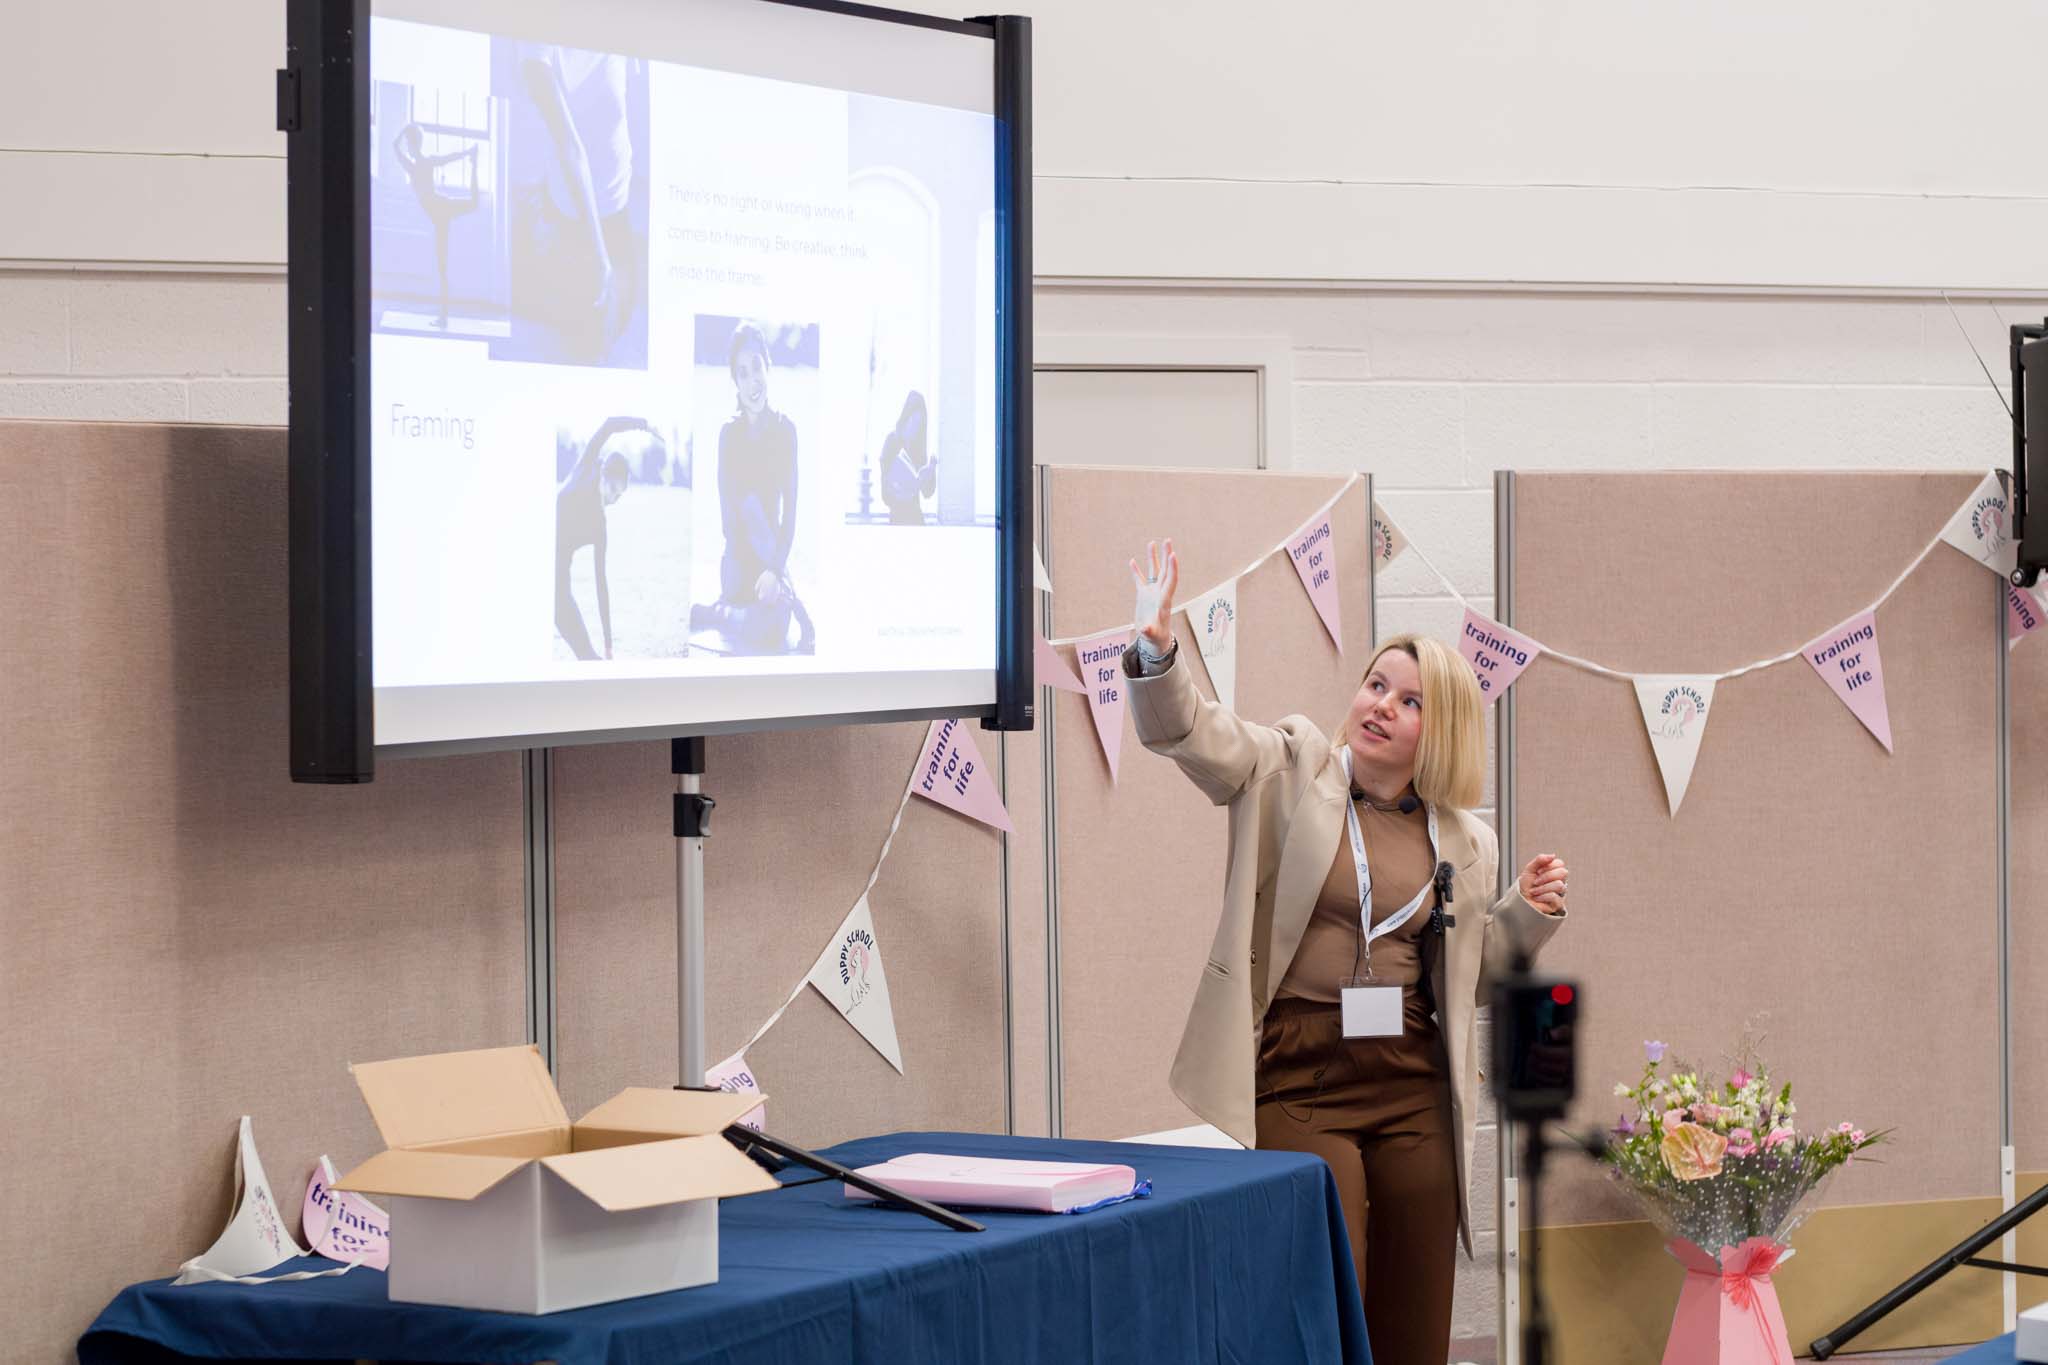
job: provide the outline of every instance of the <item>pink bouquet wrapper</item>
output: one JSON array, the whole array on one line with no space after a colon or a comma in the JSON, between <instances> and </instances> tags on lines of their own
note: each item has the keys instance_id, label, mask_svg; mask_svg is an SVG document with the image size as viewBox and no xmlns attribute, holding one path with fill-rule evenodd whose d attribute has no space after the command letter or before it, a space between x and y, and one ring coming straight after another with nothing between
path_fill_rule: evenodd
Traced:
<instances>
[{"instance_id":1,"label":"pink bouquet wrapper","mask_svg":"<svg viewBox=\"0 0 2048 1365\"><path fill-rule=\"evenodd\" d=\"M1792 1252L1788 1246L1764 1237L1751 1238L1737 1247L1724 1248L1718 1259L1686 1239L1674 1237L1665 1244L1668 1252L1685 1266L1686 1273L1661 1365L1793 1365L1794 1358L1772 1273Z\"/></svg>"}]
</instances>

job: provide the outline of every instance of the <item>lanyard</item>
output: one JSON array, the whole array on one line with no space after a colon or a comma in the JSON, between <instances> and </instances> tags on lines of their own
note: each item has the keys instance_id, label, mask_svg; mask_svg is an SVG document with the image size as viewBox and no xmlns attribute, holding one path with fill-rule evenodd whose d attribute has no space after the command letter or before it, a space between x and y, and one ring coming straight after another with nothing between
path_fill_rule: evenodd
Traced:
<instances>
[{"instance_id":1,"label":"lanyard","mask_svg":"<svg viewBox=\"0 0 2048 1365\"><path fill-rule=\"evenodd\" d=\"M1426 881L1409 903L1377 926L1372 925L1372 880L1356 805L1349 798L1352 776L1352 754L1348 745L1343 748L1342 763L1346 785L1346 811L1347 829L1356 867L1365 957L1368 971L1371 943L1401 928L1419 911L1434 882L1434 877ZM1427 807L1427 821L1433 872L1438 860L1438 823L1435 808Z\"/></svg>"}]
</instances>

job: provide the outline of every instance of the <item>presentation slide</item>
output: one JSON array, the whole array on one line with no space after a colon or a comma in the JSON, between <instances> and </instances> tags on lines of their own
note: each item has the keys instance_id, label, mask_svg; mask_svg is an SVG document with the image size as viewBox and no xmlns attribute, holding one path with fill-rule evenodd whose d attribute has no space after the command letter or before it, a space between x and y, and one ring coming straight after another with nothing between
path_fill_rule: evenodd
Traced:
<instances>
[{"instance_id":1,"label":"presentation slide","mask_svg":"<svg viewBox=\"0 0 2048 1365\"><path fill-rule=\"evenodd\" d=\"M673 5L379 4L370 31L372 559L377 743L385 747L989 704L997 657L996 201L990 41L743 0L683 0ZM833 41L849 22L883 59ZM394 10L470 17L469 26L392 16Z\"/></svg>"}]
</instances>

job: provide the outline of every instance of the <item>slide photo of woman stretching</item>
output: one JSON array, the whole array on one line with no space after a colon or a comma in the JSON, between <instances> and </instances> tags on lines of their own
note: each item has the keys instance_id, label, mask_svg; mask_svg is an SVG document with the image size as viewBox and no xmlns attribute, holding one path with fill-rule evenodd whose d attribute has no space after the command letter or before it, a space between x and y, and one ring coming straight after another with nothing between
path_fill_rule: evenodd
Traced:
<instances>
[{"instance_id":1,"label":"slide photo of woman stretching","mask_svg":"<svg viewBox=\"0 0 2048 1365\"><path fill-rule=\"evenodd\" d=\"M690 602L691 491L687 455L678 448L673 433L640 416L610 416L601 422L557 427L553 598L554 656L559 660L599 661L620 658L678 658L688 654L687 633L680 627L681 605Z\"/></svg>"},{"instance_id":2,"label":"slide photo of woman stretching","mask_svg":"<svg viewBox=\"0 0 2048 1365\"><path fill-rule=\"evenodd\" d=\"M510 335L505 198L501 193L506 115L504 103L481 93L428 89L391 82L375 83L371 142L373 327L377 331L474 341Z\"/></svg>"},{"instance_id":3,"label":"slide photo of woman stretching","mask_svg":"<svg viewBox=\"0 0 2048 1365\"><path fill-rule=\"evenodd\" d=\"M818 535L802 521L806 433L815 431L820 392L817 325L760 323L710 314L696 317L693 393L698 421L697 449L715 452L715 497L697 502L701 571L709 568L704 556L715 553L718 597L690 608L691 645L728 656L814 653L816 632L802 595L815 578Z\"/></svg>"},{"instance_id":4,"label":"slide photo of woman stretching","mask_svg":"<svg viewBox=\"0 0 2048 1365\"><path fill-rule=\"evenodd\" d=\"M644 59L495 37L492 42L492 92L507 101L510 119L508 177L511 320L509 335L491 344L492 359L644 370L647 356L647 235L649 192L648 76Z\"/></svg>"}]
</instances>

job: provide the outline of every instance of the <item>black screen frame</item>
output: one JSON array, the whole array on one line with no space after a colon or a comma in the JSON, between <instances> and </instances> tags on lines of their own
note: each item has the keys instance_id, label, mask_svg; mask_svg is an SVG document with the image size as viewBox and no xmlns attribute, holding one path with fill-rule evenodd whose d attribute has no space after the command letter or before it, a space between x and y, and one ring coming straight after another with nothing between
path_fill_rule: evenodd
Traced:
<instances>
[{"instance_id":1,"label":"black screen frame","mask_svg":"<svg viewBox=\"0 0 2048 1365\"><path fill-rule=\"evenodd\" d=\"M370 0L287 0L287 61L278 74L278 126L287 136L290 775L296 783L357 784L373 780L379 751L374 734L370 508L370 201L368 133ZM961 716L998 731L1030 731L1035 719L1032 619L1032 174L1030 19L1014 16L951 20L836 0L752 1L984 37L995 44L997 371L997 696L992 705L955 709L849 713L564 735L520 736L383 749L384 754L476 751Z\"/></svg>"}]
</instances>

